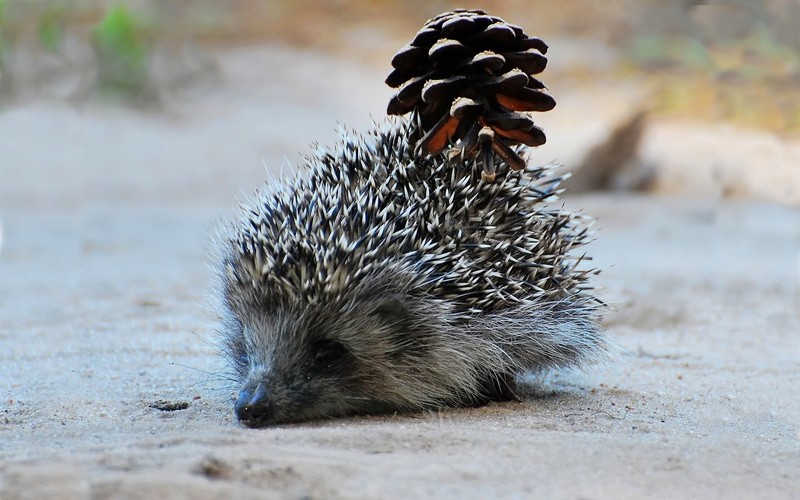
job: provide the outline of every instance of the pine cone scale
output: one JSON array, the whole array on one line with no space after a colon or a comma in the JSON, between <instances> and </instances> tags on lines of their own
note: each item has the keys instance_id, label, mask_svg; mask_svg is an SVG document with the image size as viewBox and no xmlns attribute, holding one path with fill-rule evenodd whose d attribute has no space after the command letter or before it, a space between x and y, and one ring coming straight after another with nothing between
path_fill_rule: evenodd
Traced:
<instances>
[{"instance_id":1,"label":"pine cone scale","mask_svg":"<svg viewBox=\"0 0 800 500\"><path fill-rule=\"evenodd\" d=\"M436 42L439 37L439 31L435 29L431 28L424 28L418 32L410 44L417 47L422 47L429 46Z\"/></svg>"},{"instance_id":2,"label":"pine cone scale","mask_svg":"<svg viewBox=\"0 0 800 500\"><path fill-rule=\"evenodd\" d=\"M473 99L465 97L460 97L453 102L450 111L450 115L460 119L465 118L466 114L474 112L479 113L481 109L485 104L485 101L477 101Z\"/></svg>"},{"instance_id":3,"label":"pine cone scale","mask_svg":"<svg viewBox=\"0 0 800 500\"><path fill-rule=\"evenodd\" d=\"M461 16L449 19L442 24L441 29L442 35L447 38L454 38L459 39L466 36L470 36L480 31L480 26L472 18Z\"/></svg>"},{"instance_id":4,"label":"pine cone scale","mask_svg":"<svg viewBox=\"0 0 800 500\"><path fill-rule=\"evenodd\" d=\"M555 100L550 95L528 87L524 87L510 92L505 91L497 93L495 96L499 105L510 111L519 112L528 112L532 111L541 112L545 112L553 109L556 104Z\"/></svg>"},{"instance_id":5,"label":"pine cone scale","mask_svg":"<svg viewBox=\"0 0 800 500\"><path fill-rule=\"evenodd\" d=\"M535 147L542 145L546 142L546 137L543 131L539 127L534 125L529 130L493 128L497 133L505 138L528 146Z\"/></svg>"},{"instance_id":6,"label":"pine cone scale","mask_svg":"<svg viewBox=\"0 0 800 500\"><path fill-rule=\"evenodd\" d=\"M453 100L457 95L467 84L467 77L459 75L450 78L437 80L429 80L423 88L421 95L423 102L431 102L441 100Z\"/></svg>"},{"instance_id":7,"label":"pine cone scale","mask_svg":"<svg viewBox=\"0 0 800 500\"><path fill-rule=\"evenodd\" d=\"M386 78L385 82L388 86L392 88L396 88L400 86L409 79L415 76L417 76L416 71L407 69L405 70L398 69L394 69Z\"/></svg>"},{"instance_id":8,"label":"pine cone scale","mask_svg":"<svg viewBox=\"0 0 800 500\"><path fill-rule=\"evenodd\" d=\"M546 87L543 82L534 77L529 75L529 82L527 86L529 88L538 90L545 89Z\"/></svg>"},{"instance_id":9,"label":"pine cone scale","mask_svg":"<svg viewBox=\"0 0 800 500\"><path fill-rule=\"evenodd\" d=\"M493 141L493 151L504 161L505 161L512 170L517 171L523 170L527 163L510 147L502 141Z\"/></svg>"},{"instance_id":10,"label":"pine cone scale","mask_svg":"<svg viewBox=\"0 0 800 500\"><path fill-rule=\"evenodd\" d=\"M420 142L420 147L430 152L430 154L436 155L442 152L450 143L458 128L460 123L459 119L448 114L442 117L440 121L424 135Z\"/></svg>"},{"instance_id":11,"label":"pine cone scale","mask_svg":"<svg viewBox=\"0 0 800 500\"><path fill-rule=\"evenodd\" d=\"M506 25L497 23L489 26L481 32L468 38L465 43L470 46L476 46L489 48L490 50L501 51L514 50L517 39L515 32Z\"/></svg>"},{"instance_id":12,"label":"pine cone scale","mask_svg":"<svg viewBox=\"0 0 800 500\"><path fill-rule=\"evenodd\" d=\"M548 59L532 49L529 49L523 52L511 52L504 55L506 59L506 64L503 69L507 70L518 69L530 75L541 73L546 67Z\"/></svg>"},{"instance_id":13,"label":"pine cone scale","mask_svg":"<svg viewBox=\"0 0 800 500\"><path fill-rule=\"evenodd\" d=\"M456 40L446 39L441 39L432 46L428 53L428 60L432 65L443 64L452 65L455 61L464 59L466 57L473 58L476 52L475 50L469 47Z\"/></svg>"},{"instance_id":14,"label":"pine cone scale","mask_svg":"<svg viewBox=\"0 0 800 500\"><path fill-rule=\"evenodd\" d=\"M549 47L544 41L538 38L534 37L529 37L518 41L520 50L535 49L539 51L543 55L547 53Z\"/></svg>"},{"instance_id":15,"label":"pine cone scale","mask_svg":"<svg viewBox=\"0 0 800 500\"><path fill-rule=\"evenodd\" d=\"M416 105L415 103L408 104L404 104L399 101L396 95L391 98L387 107L387 114L392 115L402 115L410 112L415 109Z\"/></svg>"},{"instance_id":16,"label":"pine cone scale","mask_svg":"<svg viewBox=\"0 0 800 500\"><path fill-rule=\"evenodd\" d=\"M476 74L495 74L506 64L506 59L502 56L494 52L488 51L484 51L477 54L460 69L465 72L473 72Z\"/></svg>"},{"instance_id":17,"label":"pine cone scale","mask_svg":"<svg viewBox=\"0 0 800 500\"><path fill-rule=\"evenodd\" d=\"M392 58L392 67L396 69L410 69L417 68L425 64L428 59L428 53L424 48L413 45L407 45L399 50Z\"/></svg>"},{"instance_id":18,"label":"pine cone scale","mask_svg":"<svg viewBox=\"0 0 800 500\"><path fill-rule=\"evenodd\" d=\"M399 102L405 105L410 104L417 105L421 100L421 93L427 81L427 75L426 75L413 78L404 84L400 89L396 95Z\"/></svg>"},{"instance_id":19,"label":"pine cone scale","mask_svg":"<svg viewBox=\"0 0 800 500\"><path fill-rule=\"evenodd\" d=\"M475 79L478 86L492 92L512 92L525 87L529 81L529 77L521 71L517 70L513 70L498 76L487 77Z\"/></svg>"}]
</instances>

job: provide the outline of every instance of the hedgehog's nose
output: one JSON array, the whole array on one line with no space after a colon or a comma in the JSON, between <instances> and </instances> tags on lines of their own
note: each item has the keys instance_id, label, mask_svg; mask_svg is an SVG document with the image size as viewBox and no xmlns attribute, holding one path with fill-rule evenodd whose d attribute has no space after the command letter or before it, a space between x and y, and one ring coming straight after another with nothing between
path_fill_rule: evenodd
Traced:
<instances>
[{"instance_id":1,"label":"hedgehog's nose","mask_svg":"<svg viewBox=\"0 0 800 500\"><path fill-rule=\"evenodd\" d=\"M234 407L237 419L246 425L253 426L263 425L271 416L272 410L267 389L264 383L258 383L256 386L250 385L244 387L240 392Z\"/></svg>"}]
</instances>

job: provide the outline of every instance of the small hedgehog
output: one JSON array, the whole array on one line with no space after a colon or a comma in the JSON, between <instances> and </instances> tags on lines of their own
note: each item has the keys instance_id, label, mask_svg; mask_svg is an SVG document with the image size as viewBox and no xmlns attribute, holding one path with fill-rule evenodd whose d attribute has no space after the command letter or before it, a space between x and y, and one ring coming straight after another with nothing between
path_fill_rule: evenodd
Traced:
<instances>
[{"instance_id":1,"label":"small hedgehog","mask_svg":"<svg viewBox=\"0 0 800 500\"><path fill-rule=\"evenodd\" d=\"M546 45L501 20L479 11L455 11L430 20L405 52L433 53L434 58L398 56L389 84L397 87L410 77L390 104L390 113L411 115L385 120L362 137L347 132L332 150L320 149L306 163L303 175L271 185L243 208L238 220L223 230L215 263L218 274L222 347L239 383L235 416L250 427L331 417L476 405L515 398L515 380L527 372L579 366L601 359L607 344L597 322L603 304L593 295L589 279L594 271L579 268L583 255L575 252L589 238L587 218L555 206L560 178L552 167L520 166L523 144L543 142L543 134L519 108L531 108L521 96L543 103L539 82L529 87L518 75L526 57L512 51L534 54L540 65ZM458 78L459 84L433 96L428 90L440 80ZM450 57L434 54L443 45L449 46ZM518 81L511 86L502 77L510 72Z\"/></svg>"}]
</instances>

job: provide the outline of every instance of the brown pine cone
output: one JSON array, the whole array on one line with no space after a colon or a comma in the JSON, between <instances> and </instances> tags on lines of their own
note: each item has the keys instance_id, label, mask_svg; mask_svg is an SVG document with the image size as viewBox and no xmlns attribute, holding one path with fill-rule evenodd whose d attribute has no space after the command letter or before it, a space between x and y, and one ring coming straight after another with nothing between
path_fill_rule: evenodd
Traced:
<instances>
[{"instance_id":1,"label":"brown pine cone","mask_svg":"<svg viewBox=\"0 0 800 500\"><path fill-rule=\"evenodd\" d=\"M429 19L409 44L402 48L392 59L393 70L386 79L388 86L400 89L390 100L386 113L399 116L412 111L417 113L422 135L418 146L425 154L438 155L450 144L461 143L447 154L477 160L483 167L483 178L491 182L495 176L495 159L499 158L515 171L525 167L525 162L519 155L515 145L539 146L547 141L543 131L535 125L528 112L551 110L555 105L555 100L545 92L543 83L531 76L544 70L547 60L544 56L548 47L541 39L526 36L522 29L479 10L454 10Z\"/></svg>"}]
</instances>

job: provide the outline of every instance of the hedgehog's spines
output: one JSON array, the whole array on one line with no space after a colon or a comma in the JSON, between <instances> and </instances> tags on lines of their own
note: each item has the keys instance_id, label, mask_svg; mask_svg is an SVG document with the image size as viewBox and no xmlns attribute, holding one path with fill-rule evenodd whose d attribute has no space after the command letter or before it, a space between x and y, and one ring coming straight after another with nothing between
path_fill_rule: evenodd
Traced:
<instances>
[{"instance_id":1,"label":"hedgehog's spines","mask_svg":"<svg viewBox=\"0 0 800 500\"><path fill-rule=\"evenodd\" d=\"M321 147L309 161L306 175L272 199L262 199L260 208L247 212L237 245L259 284L274 284L268 293L285 298L307 296L315 301L339 292L343 281L338 277L344 269L350 269L349 282L367 275L358 268L377 269L380 251L389 248L403 257L391 265L400 270L411 268L426 294L447 296L463 309L497 310L531 295L539 297L546 295L549 289L572 290L587 278L564 264L565 255L582 244L588 235L575 217L560 211L539 210L536 205L554 198L560 178L553 169L526 167L521 176L508 176L506 168L500 170L493 184L475 180L476 171L466 163L443 157L421 157L410 147L396 147L413 127L414 116L375 129L367 139L345 132L335 155ZM288 213L293 215L280 218L267 214Z\"/></svg>"}]
</instances>

